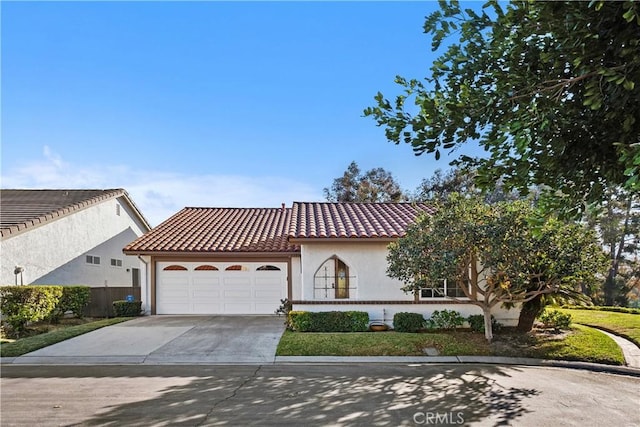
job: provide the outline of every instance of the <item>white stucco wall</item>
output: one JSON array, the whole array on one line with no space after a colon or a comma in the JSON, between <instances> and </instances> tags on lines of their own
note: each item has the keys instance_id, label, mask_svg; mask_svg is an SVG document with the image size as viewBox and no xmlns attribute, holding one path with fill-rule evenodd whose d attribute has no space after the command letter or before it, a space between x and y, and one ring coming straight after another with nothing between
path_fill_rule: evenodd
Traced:
<instances>
[{"instance_id":1,"label":"white stucco wall","mask_svg":"<svg viewBox=\"0 0 640 427\"><path fill-rule=\"evenodd\" d=\"M136 257L126 257L122 252L122 248L144 232L144 225L137 220L129 210L127 204L118 197L100 203L4 240L0 242L1 263L0 268L0 284L15 284L14 268L18 265L24 267L23 284L83 284L93 286L104 286L106 281L108 286L131 286L131 268L139 268L141 272L141 284L145 279L143 275L144 266ZM86 255L95 255L101 258L101 265L90 265L86 263ZM112 267L110 263L111 258L123 260L123 267ZM117 205L120 205L120 215L117 215Z\"/></svg>"},{"instance_id":2,"label":"white stucco wall","mask_svg":"<svg viewBox=\"0 0 640 427\"><path fill-rule=\"evenodd\" d=\"M302 280L301 257L297 256L293 256L291 259L291 273L292 293L291 300L298 300L302 298L302 289L301 284Z\"/></svg>"},{"instance_id":3,"label":"white stucco wall","mask_svg":"<svg viewBox=\"0 0 640 427\"><path fill-rule=\"evenodd\" d=\"M350 299L361 300L413 300L413 295L407 295L401 290L402 282L389 278L386 274L387 263L386 259L387 243L361 243L336 242L332 243L317 243L305 244L301 245L302 265L302 282L301 299L308 300L317 300L334 299L330 296L326 299L317 290L314 296L314 275L326 260L335 255L348 265L350 278Z\"/></svg>"},{"instance_id":4,"label":"white stucco wall","mask_svg":"<svg viewBox=\"0 0 640 427\"><path fill-rule=\"evenodd\" d=\"M316 243L304 243L301 247L302 270L299 294L294 283L294 300L302 300L306 303L294 305L294 309L312 311L351 310L368 311L371 321L387 321L390 325L396 312L412 312L419 313L428 318L436 310L448 309L458 311L465 317L474 314L482 314L481 308L471 304L458 304L445 301L430 300L426 302L406 304L346 304L347 301L414 301L414 295L405 293L401 290L402 282L388 277L386 273L387 263L387 243L352 243L348 242ZM325 299L324 292L314 292L314 276L323 263L333 256L337 256L349 266L351 279L349 299L336 300L330 291ZM492 311L497 320L508 326L514 326L518 321L519 309L506 310L496 306ZM321 301L325 304L308 304L313 301ZM340 304L326 304L329 300L339 302Z\"/></svg>"}]
</instances>

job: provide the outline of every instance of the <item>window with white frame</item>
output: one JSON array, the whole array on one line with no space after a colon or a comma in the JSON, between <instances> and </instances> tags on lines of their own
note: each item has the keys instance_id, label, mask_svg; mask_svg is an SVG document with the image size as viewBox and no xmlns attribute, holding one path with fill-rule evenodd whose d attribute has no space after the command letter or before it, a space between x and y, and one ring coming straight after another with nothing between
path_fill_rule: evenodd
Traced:
<instances>
[{"instance_id":1,"label":"window with white frame","mask_svg":"<svg viewBox=\"0 0 640 427\"><path fill-rule=\"evenodd\" d=\"M122 267L123 263L122 264L122 259L113 259L112 257L111 262L111 266L116 267Z\"/></svg>"},{"instance_id":2,"label":"window with white frame","mask_svg":"<svg viewBox=\"0 0 640 427\"><path fill-rule=\"evenodd\" d=\"M86 255L86 263L89 264L96 265L100 265L100 256Z\"/></svg>"},{"instance_id":3,"label":"window with white frame","mask_svg":"<svg viewBox=\"0 0 640 427\"><path fill-rule=\"evenodd\" d=\"M459 282L460 281L444 279L440 285L431 287L425 288L420 289L420 298L425 299L442 298L440 299L449 298L467 298L462 287L464 285Z\"/></svg>"}]
</instances>

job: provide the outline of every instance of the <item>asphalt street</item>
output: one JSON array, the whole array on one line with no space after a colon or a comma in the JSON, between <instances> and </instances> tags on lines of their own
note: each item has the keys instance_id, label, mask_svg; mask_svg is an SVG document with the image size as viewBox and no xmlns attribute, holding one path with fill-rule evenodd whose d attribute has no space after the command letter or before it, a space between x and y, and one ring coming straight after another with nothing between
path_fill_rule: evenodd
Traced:
<instances>
[{"instance_id":1,"label":"asphalt street","mask_svg":"<svg viewBox=\"0 0 640 427\"><path fill-rule=\"evenodd\" d=\"M2 365L1 380L1 426L248 426L252 425L331 426L411 426L417 425L526 426L640 426L640 378L586 370L540 367L459 364L275 364L265 365L218 365L46 366Z\"/></svg>"}]
</instances>

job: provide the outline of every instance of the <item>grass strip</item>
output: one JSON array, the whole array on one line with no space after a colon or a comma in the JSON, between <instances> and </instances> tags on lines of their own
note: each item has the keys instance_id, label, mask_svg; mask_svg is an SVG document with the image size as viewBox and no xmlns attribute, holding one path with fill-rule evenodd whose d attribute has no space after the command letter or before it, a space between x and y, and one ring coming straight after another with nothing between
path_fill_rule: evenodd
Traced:
<instances>
[{"instance_id":1,"label":"grass strip","mask_svg":"<svg viewBox=\"0 0 640 427\"><path fill-rule=\"evenodd\" d=\"M117 318L111 318L69 327L57 329L53 331L28 337L22 338L12 342L4 343L0 344L0 357L16 357L39 349L92 331L107 326L133 319L130 317L119 317Z\"/></svg>"}]
</instances>

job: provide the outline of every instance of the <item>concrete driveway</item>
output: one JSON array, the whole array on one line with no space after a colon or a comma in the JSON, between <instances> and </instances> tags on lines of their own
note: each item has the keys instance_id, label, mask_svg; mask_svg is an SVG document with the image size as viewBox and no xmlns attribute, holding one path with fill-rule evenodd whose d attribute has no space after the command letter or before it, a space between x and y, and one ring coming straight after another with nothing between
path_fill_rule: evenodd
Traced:
<instances>
[{"instance_id":1,"label":"concrete driveway","mask_svg":"<svg viewBox=\"0 0 640 427\"><path fill-rule=\"evenodd\" d=\"M163 364L167 363L176 364L227 364L231 363L254 364L274 363L276 348L284 329L283 318L275 316L147 316L103 328L21 356L14 360L13 364Z\"/></svg>"}]
</instances>

